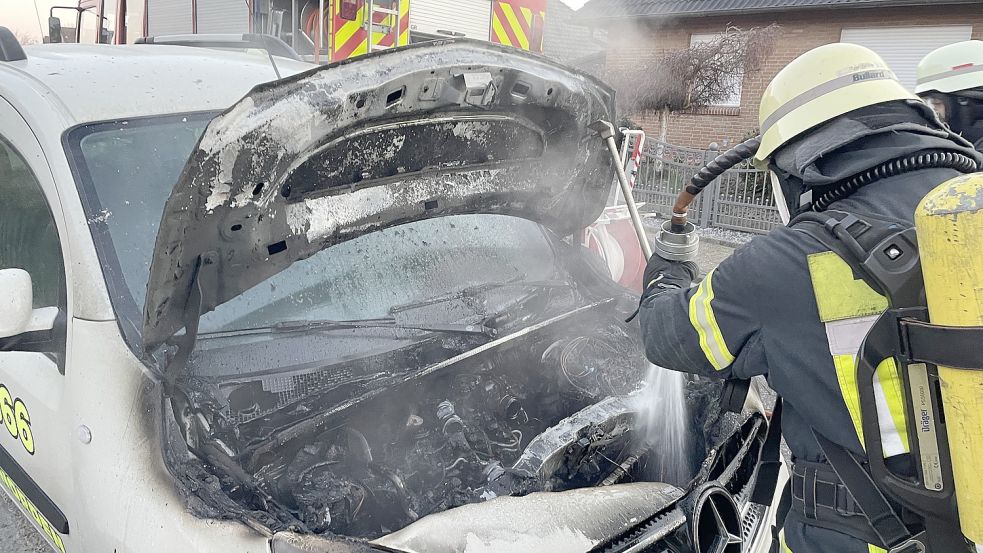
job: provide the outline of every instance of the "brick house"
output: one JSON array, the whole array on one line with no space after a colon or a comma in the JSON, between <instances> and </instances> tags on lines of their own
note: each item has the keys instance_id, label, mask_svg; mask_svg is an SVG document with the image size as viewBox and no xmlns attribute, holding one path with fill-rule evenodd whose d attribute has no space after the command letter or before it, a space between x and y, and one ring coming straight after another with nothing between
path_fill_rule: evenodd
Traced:
<instances>
[{"instance_id":1,"label":"brick house","mask_svg":"<svg viewBox=\"0 0 983 553\"><path fill-rule=\"evenodd\" d=\"M546 22L543 39L543 55L570 66L589 71L596 71L599 66L603 67L606 38L603 29L586 27L579 22L575 11L560 0L547 0Z\"/></svg>"},{"instance_id":2,"label":"brick house","mask_svg":"<svg viewBox=\"0 0 983 553\"><path fill-rule=\"evenodd\" d=\"M777 23L781 28L780 35L771 54L759 70L745 74L733 97L721 105L671 116L668 123L667 141L673 144L702 148L713 142L731 145L757 130L758 101L768 83L778 71L797 56L817 46L840 41L862 44L878 52L893 69L906 86L914 88L916 63L928 52L943 45L972 38L983 39L983 0L590 0L577 14L581 23L608 31L607 72L623 69L641 60L659 57L668 50L684 48L733 26L744 29ZM652 136L659 136L661 124L656 113L642 113L630 116Z\"/></svg>"}]
</instances>

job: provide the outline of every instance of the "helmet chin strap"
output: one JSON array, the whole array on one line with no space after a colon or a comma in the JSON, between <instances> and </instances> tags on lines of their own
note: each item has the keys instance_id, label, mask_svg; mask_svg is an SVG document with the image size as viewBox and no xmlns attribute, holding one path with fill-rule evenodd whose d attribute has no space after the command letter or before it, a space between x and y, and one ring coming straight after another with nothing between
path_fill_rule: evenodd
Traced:
<instances>
[{"instance_id":1,"label":"helmet chin strap","mask_svg":"<svg viewBox=\"0 0 983 553\"><path fill-rule=\"evenodd\" d=\"M773 171L769 171L768 173L774 199L783 224L788 225L791 219L790 210L787 201L786 201L778 175Z\"/></svg>"}]
</instances>

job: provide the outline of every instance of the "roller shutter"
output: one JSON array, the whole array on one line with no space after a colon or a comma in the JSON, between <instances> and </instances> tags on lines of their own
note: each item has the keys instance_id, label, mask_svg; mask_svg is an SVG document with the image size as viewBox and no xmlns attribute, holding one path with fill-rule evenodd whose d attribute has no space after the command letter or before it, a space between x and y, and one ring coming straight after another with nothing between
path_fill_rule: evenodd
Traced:
<instances>
[{"instance_id":1,"label":"roller shutter","mask_svg":"<svg viewBox=\"0 0 983 553\"><path fill-rule=\"evenodd\" d=\"M197 33L249 33L249 13L247 3L243 0L197 0Z\"/></svg>"},{"instance_id":2,"label":"roller shutter","mask_svg":"<svg viewBox=\"0 0 983 553\"><path fill-rule=\"evenodd\" d=\"M410 12L410 28L412 32L440 36L449 36L441 30L462 34L468 38L483 40L489 40L491 9L491 0L412 0Z\"/></svg>"},{"instance_id":3,"label":"roller shutter","mask_svg":"<svg viewBox=\"0 0 983 553\"><path fill-rule=\"evenodd\" d=\"M843 42L858 44L869 48L876 52L888 63L905 86L913 90L916 83L916 71L919 61L930 52L942 46L971 39L972 25L952 25L950 26L930 26L884 27L843 29L841 38Z\"/></svg>"},{"instance_id":4,"label":"roller shutter","mask_svg":"<svg viewBox=\"0 0 983 553\"><path fill-rule=\"evenodd\" d=\"M148 36L158 36L180 34L188 34L192 32L192 0L148 0L147 8L148 26Z\"/></svg>"}]
</instances>

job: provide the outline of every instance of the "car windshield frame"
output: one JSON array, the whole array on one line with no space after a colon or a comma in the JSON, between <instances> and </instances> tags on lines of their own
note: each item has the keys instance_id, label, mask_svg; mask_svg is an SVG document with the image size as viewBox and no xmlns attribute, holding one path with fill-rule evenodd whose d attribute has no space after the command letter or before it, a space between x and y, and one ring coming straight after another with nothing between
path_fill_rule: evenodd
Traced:
<instances>
[{"instance_id":1,"label":"car windshield frame","mask_svg":"<svg viewBox=\"0 0 983 553\"><path fill-rule=\"evenodd\" d=\"M84 123L69 128L62 135L62 144L85 215L113 309L125 343L140 357L144 357L142 333L143 306L137 304L123 276L123 269L105 217L100 217L104 209L99 199L97 189L82 151L82 141L88 136L107 131L188 121L200 121L206 124L220 114L221 110L210 110L175 114L151 115Z\"/></svg>"},{"instance_id":2,"label":"car windshield frame","mask_svg":"<svg viewBox=\"0 0 983 553\"><path fill-rule=\"evenodd\" d=\"M216 111L205 111L176 114L119 119L81 124L68 129L62 134L62 141L100 264L117 322L125 342L138 357L148 360L143 348L142 330L143 316L143 305L139 305L131 287L124 276L124 266L107 221L110 216L99 197L99 187L95 182L82 144L86 138L107 131L166 125L176 123L202 123L203 130L210 120L222 112ZM556 238L540 224L530 221L538 230L543 240L553 254L553 268L558 260Z\"/></svg>"}]
</instances>

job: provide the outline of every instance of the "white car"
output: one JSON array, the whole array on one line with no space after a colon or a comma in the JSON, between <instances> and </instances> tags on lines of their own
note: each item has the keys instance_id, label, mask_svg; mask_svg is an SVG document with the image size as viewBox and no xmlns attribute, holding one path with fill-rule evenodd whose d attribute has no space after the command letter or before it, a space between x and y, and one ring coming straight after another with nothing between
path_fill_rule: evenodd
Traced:
<instances>
[{"instance_id":1,"label":"white car","mask_svg":"<svg viewBox=\"0 0 983 553\"><path fill-rule=\"evenodd\" d=\"M648 371L636 326L624 322L638 298L612 282L592 254L567 238L595 220L608 197L612 167L603 142L586 127L597 119L613 120L614 93L600 82L535 56L483 43L453 42L405 48L321 68L274 56L167 45L20 47L0 28L0 412L9 435L0 436L0 484L58 552L229 552L660 551L714 553L767 550L771 536L768 510L749 503L767 423L760 408L721 416L718 383L687 377L676 394L641 388ZM689 406L679 447L669 448L647 422L682 392Z\"/></svg>"}]
</instances>

